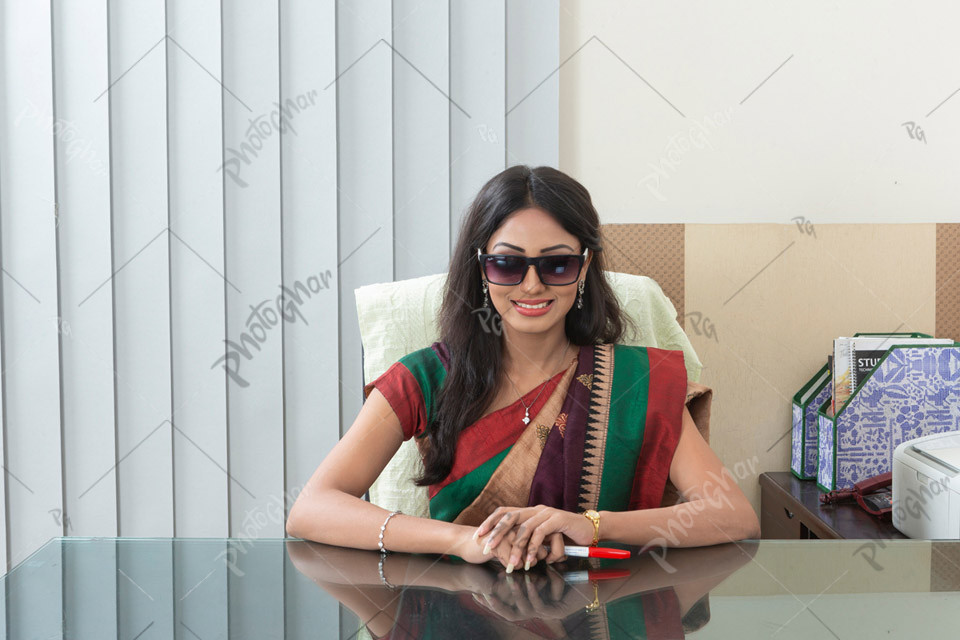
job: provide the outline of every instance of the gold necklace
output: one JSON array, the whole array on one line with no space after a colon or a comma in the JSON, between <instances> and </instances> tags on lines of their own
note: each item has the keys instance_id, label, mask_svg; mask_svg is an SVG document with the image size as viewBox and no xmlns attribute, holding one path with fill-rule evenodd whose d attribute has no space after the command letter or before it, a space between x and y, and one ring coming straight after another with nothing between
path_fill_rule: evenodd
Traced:
<instances>
[{"instance_id":1,"label":"gold necklace","mask_svg":"<svg viewBox=\"0 0 960 640\"><path fill-rule=\"evenodd\" d=\"M521 403L525 409L525 414L522 420L525 425L529 424L531 419L529 416L529 410L536 402L545 387L546 382L548 382L552 376L548 377L541 386L540 390L535 398L528 407L523 401L523 397L510 377L506 376L518 394ZM571 343L568 339L568 343L561 357L561 363L562 363Z\"/></svg>"}]
</instances>

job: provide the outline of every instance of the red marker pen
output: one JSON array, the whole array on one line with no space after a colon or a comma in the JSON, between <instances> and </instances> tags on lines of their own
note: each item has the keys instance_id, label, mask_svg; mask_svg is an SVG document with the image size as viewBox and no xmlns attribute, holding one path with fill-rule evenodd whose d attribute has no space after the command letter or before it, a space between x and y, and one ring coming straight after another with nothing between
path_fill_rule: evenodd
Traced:
<instances>
[{"instance_id":1,"label":"red marker pen","mask_svg":"<svg viewBox=\"0 0 960 640\"><path fill-rule=\"evenodd\" d=\"M630 571L625 569L614 569L609 568L605 569L593 569L568 572L563 575L564 581L573 584L585 583L591 581L608 579L627 578L631 575Z\"/></svg>"}]
</instances>

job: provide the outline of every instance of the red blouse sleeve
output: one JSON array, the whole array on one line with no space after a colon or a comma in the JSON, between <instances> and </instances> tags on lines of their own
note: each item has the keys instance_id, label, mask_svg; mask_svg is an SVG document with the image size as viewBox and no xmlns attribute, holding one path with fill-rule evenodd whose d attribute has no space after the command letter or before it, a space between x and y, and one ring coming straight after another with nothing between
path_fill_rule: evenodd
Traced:
<instances>
[{"instance_id":1,"label":"red blouse sleeve","mask_svg":"<svg viewBox=\"0 0 960 640\"><path fill-rule=\"evenodd\" d=\"M379 377L364 386L364 397L367 398L374 387L380 390L398 417L403 431L403 439L407 440L423 433L426 422L426 408L422 392L416 379L407 367L402 363L398 361Z\"/></svg>"}]
</instances>

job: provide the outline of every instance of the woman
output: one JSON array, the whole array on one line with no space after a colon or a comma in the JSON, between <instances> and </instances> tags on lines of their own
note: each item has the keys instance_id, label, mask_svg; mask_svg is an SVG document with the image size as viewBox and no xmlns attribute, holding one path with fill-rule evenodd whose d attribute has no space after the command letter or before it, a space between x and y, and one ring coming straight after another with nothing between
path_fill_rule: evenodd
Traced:
<instances>
[{"instance_id":1,"label":"woman","mask_svg":"<svg viewBox=\"0 0 960 640\"><path fill-rule=\"evenodd\" d=\"M287 524L288 535L348 547L422 553L449 553L475 563L495 558L511 570L564 559L564 544L588 545L608 541L639 545L700 546L759 536L759 524L752 507L699 433L685 403L687 383L682 351L619 345L629 324L604 276L599 217L584 186L554 168L514 166L486 182L465 216L450 266L440 314L440 341L404 357L365 388L367 399L353 425L317 469L291 509ZM416 484L429 487L430 519L389 512L361 498L402 443L414 436L425 464ZM667 478L689 502L660 508ZM494 307L495 326L478 322L478 309Z\"/></svg>"}]
</instances>

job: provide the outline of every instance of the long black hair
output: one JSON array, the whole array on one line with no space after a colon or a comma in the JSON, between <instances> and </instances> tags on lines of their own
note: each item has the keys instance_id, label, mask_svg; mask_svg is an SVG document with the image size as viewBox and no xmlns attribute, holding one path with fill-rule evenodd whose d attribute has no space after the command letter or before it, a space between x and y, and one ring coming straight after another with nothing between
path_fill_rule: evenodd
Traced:
<instances>
[{"instance_id":1,"label":"long black hair","mask_svg":"<svg viewBox=\"0 0 960 640\"><path fill-rule=\"evenodd\" d=\"M494 322L480 325L476 312L483 305L482 276L476 250L483 247L508 216L523 208L538 207L550 214L564 229L578 238L583 248L588 248L593 256L586 277L582 309L573 307L565 317L565 334L575 346L618 342L629 326L636 328L623 311L606 278L599 217L587 190L573 178L552 167L518 165L506 169L489 180L481 189L464 216L451 260L443 295L439 321L441 341L447 345L449 364L445 380L435 399L435 419L426 429L427 444L423 457L424 471L414 482L421 486L438 483L448 476L452 467L458 438L463 429L483 417L483 412L496 394L502 370L501 331L490 331L490 323L499 328L499 317L491 303Z\"/></svg>"}]
</instances>

